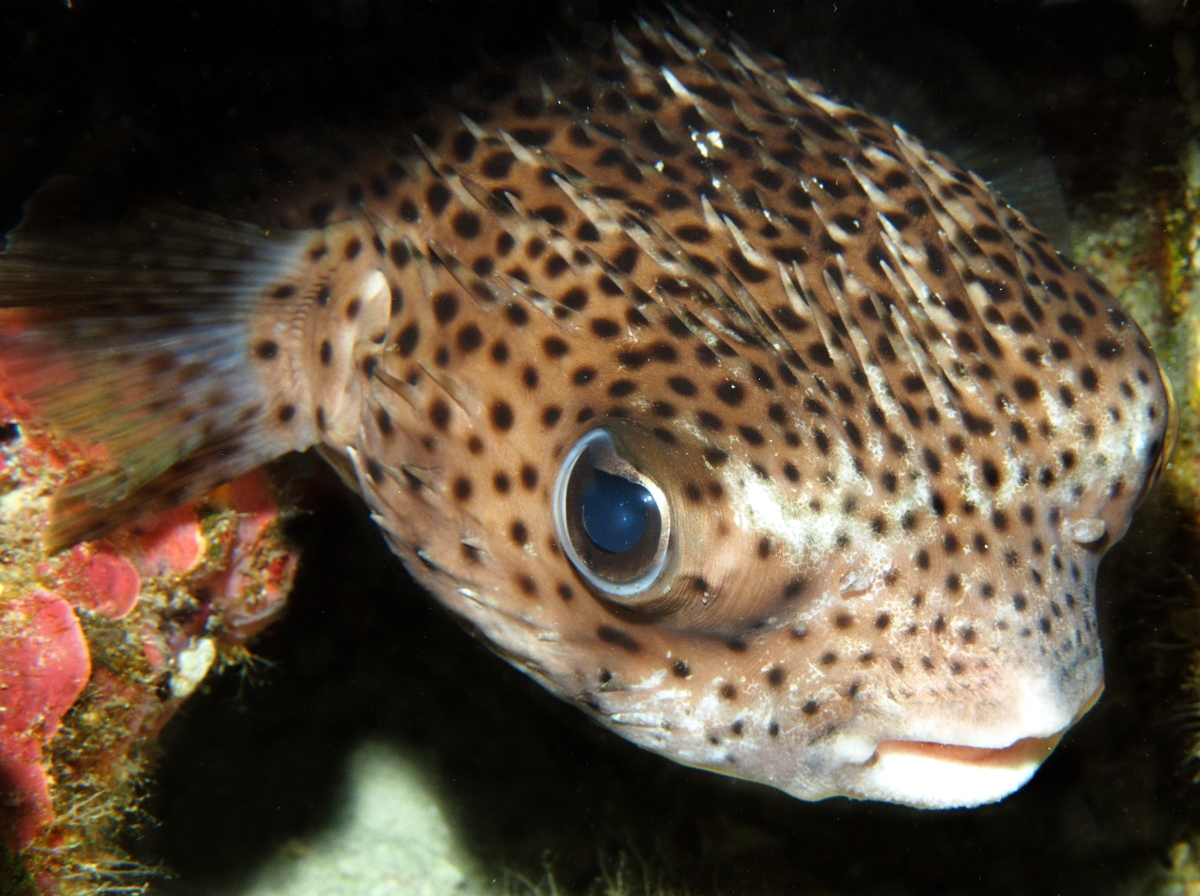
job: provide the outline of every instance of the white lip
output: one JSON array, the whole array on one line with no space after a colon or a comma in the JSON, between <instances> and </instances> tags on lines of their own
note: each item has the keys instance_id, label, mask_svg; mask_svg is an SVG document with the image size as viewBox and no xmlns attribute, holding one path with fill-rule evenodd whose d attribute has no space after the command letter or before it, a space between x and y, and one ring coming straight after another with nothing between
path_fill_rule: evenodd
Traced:
<instances>
[{"instance_id":1,"label":"white lip","mask_svg":"<svg viewBox=\"0 0 1200 896\"><path fill-rule=\"evenodd\" d=\"M928 741L884 740L879 742L870 758L862 764L854 789L857 795L926 808L952 808L976 806L1000 800L1024 785L1053 750L1067 730L1096 702L1103 690L1100 685L1070 721L1052 734L1019 738L1004 747L946 744Z\"/></svg>"},{"instance_id":2,"label":"white lip","mask_svg":"<svg viewBox=\"0 0 1200 896\"><path fill-rule=\"evenodd\" d=\"M975 806L997 801L1017 790L1027 782L1061 739L1059 734L1049 738L1025 738L1003 749L956 746L924 742L884 741L879 744L861 779L863 788L872 798L928 808L950 808Z\"/></svg>"}]
</instances>

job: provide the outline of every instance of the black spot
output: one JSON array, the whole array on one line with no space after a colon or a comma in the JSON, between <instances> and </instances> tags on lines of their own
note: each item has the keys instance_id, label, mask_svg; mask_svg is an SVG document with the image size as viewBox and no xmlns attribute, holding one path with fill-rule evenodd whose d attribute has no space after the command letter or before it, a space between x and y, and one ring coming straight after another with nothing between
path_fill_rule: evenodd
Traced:
<instances>
[{"instance_id":1,"label":"black spot","mask_svg":"<svg viewBox=\"0 0 1200 896\"><path fill-rule=\"evenodd\" d=\"M739 426L738 430L742 437L750 444L756 446L760 446L764 443L765 439L758 430L748 426Z\"/></svg>"},{"instance_id":2,"label":"black spot","mask_svg":"<svg viewBox=\"0 0 1200 896\"><path fill-rule=\"evenodd\" d=\"M516 128L511 131L512 138L521 144L529 146L540 147L550 142L553 136L551 130L544 128L525 127L521 128Z\"/></svg>"},{"instance_id":3,"label":"black spot","mask_svg":"<svg viewBox=\"0 0 1200 896\"><path fill-rule=\"evenodd\" d=\"M441 182L436 182L430 186L426 192L426 203L435 215L440 215L450 201L452 195L449 189Z\"/></svg>"},{"instance_id":4,"label":"black spot","mask_svg":"<svg viewBox=\"0 0 1200 896\"><path fill-rule=\"evenodd\" d=\"M459 300L455 294L448 292L444 292L435 296L432 303L435 317L440 324L444 325L452 321L457 315L459 308Z\"/></svg>"},{"instance_id":5,"label":"black spot","mask_svg":"<svg viewBox=\"0 0 1200 896\"><path fill-rule=\"evenodd\" d=\"M669 378L668 384L671 389L678 394L685 397L691 397L697 395L697 389L694 383L690 379L680 376Z\"/></svg>"},{"instance_id":6,"label":"black spot","mask_svg":"<svg viewBox=\"0 0 1200 896\"><path fill-rule=\"evenodd\" d=\"M457 235L465 239L473 239L477 237L481 230L481 222L477 215L468 211L462 211L455 217L453 225Z\"/></svg>"},{"instance_id":7,"label":"black spot","mask_svg":"<svg viewBox=\"0 0 1200 896\"><path fill-rule=\"evenodd\" d=\"M673 211L688 207L690 205L690 201L685 193L677 189L672 188L668 188L658 197L658 204L663 210Z\"/></svg>"},{"instance_id":8,"label":"black spot","mask_svg":"<svg viewBox=\"0 0 1200 896\"><path fill-rule=\"evenodd\" d=\"M731 380L726 380L714 388L714 392L718 398L724 403L731 406L739 406L744 400L744 391L742 386L736 382Z\"/></svg>"},{"instance_id":9,"label":"black spot","mask_svg":"<svg viewBox=\"0 0 1200 896\"><path fill-rule=\"evenodd\" d=\"M480 168L482 175L491 179L501 179L507 177L512 166L516 160L514 154L508 151L499 151L487 157Z\"/></svg>"},{"instance_id":10,"label":"black spot","mask_svg":"<svg viewBox=\"0 0 1200 896\"><path fill-rule=\"evenodd\" d=\"M807 581L799 577L788 582L784 587L782 591L782 598L786 601L792 601L799 597L805 590L807 586Z\"/></svg>"},{"instance_id":11,"label":"black spot","mask_svg":"<svg viewBox=\"0 0 1200 896\"><path fill-rule=\"evenodd\" d=\"M452 139L451 144L451 150L456 160L460 162L468 162L474 153L477 144L477 140L473 134L467 130L461 130L456 133Z\"/></svg>"},{"instance_id":12,"label":"black spot","mask_svg":"<svg viewBox=\"0 0 1200 896\"><path fill-rule=\"evenodd\" d=\"M429 416L431 421L436 428L440 430L444 430L448 427L450 420L450 408L442 399L436 399L430 404Z\"/></svg>"},{"instance_id":13,"label":"black spot","mask_svg":"<svg viewBox=\"0 0 1200 896\"><path fill-rule=\"evenodd\" d=\"M554 227L560 227L567 219L567 215L562 207L554 204L550 204L534 210L534 215Z\"/></svg>"},{"instance_id":14,"label":"black spot","mask_svg":"<svg viewBox=\"0 0 1200 896\"><path fill-rule=\"evenodd\" d=\"M511 429L514 423L514 415L511 407L507 402L501 401L497 401L491 406L490 416L492 424L497 430L506 431Z\"/></svg>"},{"instance_id":15,"label":"black spot","mask_svg":"<svg viewBox=\"0 0 1200 896\"><path fill-rule=\"evenodd\" d=\"M1058 319L1058 323L1061 330L1068 335L1078 338L1082 335L1083 329L1082 320L1076 316L1071 314L1061 314Z\"/></svg>"},{"instance_id":16,"label":"black spot","mask_svg":"<svg viewBox=\"0 0 1200 896\"><path fill-rule=\"evenodd\" d=\"M1018 398L1023 401L1031 401L1037 398L1039 393L1039 389L1035 381L1028 377L1019 377L1014 380L1013 385L1014 390Z\"/></svg>"},{"instance_id":17,"label":"black spot","mask_svg":"<svg viewBox=\"0 0 1200 896\"><path fill-rule=\"evenodd\" d=\"M576 238L581 241L586 242L600 242L601 236L595 225L590 221L582 221L576 230Z\"/></svg>"},{"instance_id":18,"label":"black spot","mask_svg":"<svg viewBox=\"0 0 1200 896\"><path fill-rule=\"evenodd\" d=\"M383 436L388 437L392 435L394 431L394 425L389 413L384 409L381 408L377 413L376 420L379 430Z\"/></svg>"},{"instance_id":19,"label":"black spot","mask_svg":"<svg viewBox=\"0 0 1200 896\"><path fill-rule=\"evenodd\" d=\"M637 263L639 256L639 249L635 246L629 246L618 253L613 259L613 264L617 270L625 274L631 274Z\"/></svg>"},{"instance_id":20,"label":"black spot","mask_svg":"<svg viewBox=\"0 0 1200 896\"><path fill-rule=\"evenodd\" d=\"M520 327L525 326L529 320L529 314L523 307L514 303L509 303L505 308L505 314L511 324Z\"/></svg>"},{"instance_id":21,"label":"black spot","mask_svg":"<svg viewBox=\"0 0 1200 896\"><path fill-rule=\"evenodd\" d=\"M566 292L559 298L559 302L566 307L574 311L581 311L587 306L589 299L586 290L581 287L575 287Z\"/></svg>"},{"instance_id":22,"label":"black spot","mask_svg":"<svg viewBox=\"0 0 1200 896\"><path fill-rule=\"evenodd\" d=\"M520 474L521 481L525 488L531 490L536 487L539 480L539 475L535 467L530 464L524 464L521 469Z\"/></svg>"},{"instance_id":23,"label":"black spot","mask_svg":"<svg viewBox=\"0 0 1200 896\"><path fill-rule=\"evenodd\" d=\"M945 274L946 268L946 264L945 259L941 251L936 246L927 243L924 247L926 252L927 265L931 273L939 277ZM926 211L923 202L921 205L922 211Z\"/></svg>"},{"instance_id":24,"label":"black spot","mask_svg":"<svg viewBox=\"0 0 1200 896\"><path fill-rule=\"evenodd\" d=\"M633 393L637 388L637 384L630 380L625 379L615 381L609 386L608 391L609 396L615 398L625 397Z\"/></svg>"},{"instance_id":25,"label":"black spot","mask_svg":"<svg viewBox=\"0 0 1200 896\"><path fill-rule=\"evenodd\" d=\"M278 353L278 344L272 340L263 340L256 345L255 352L256 356L261 360L271 360L277 357Z\"/></svg>"},{"instance_id":26,"label":"black spot","mask_svg":"<svg viewBox=\"0 0 1200 896\"><path fill-rule=\"evenodd\" d=\"M935 476L940 474L942 470L942 464L939 456L930 448L923 449L923 460L928 470Z\"/></svg>"},{"instance_id":27,"label":"black spot","mask_svg":"<svg viewBox=\"0 0 1200 896\"><path fill-rule=\"evenodd\" d=\"M975 239L982 242L993 243L998 243L1003 242L1004 238L1002 231L995 227L989 224L979 224L973 228L972 233Z\"/></svg>"},{"instance_id":28,"label":"black spot","mask_svg":"<svg viewBox=\"0 0 1200 896\"><path fill-rule=\"evenodd\" d=\"M700 225L685 225L676 229L675 236L681 241L694 244L702 244L708 242L711 238L711 233L708 228Z\"/></svg>"},{"instance_id":29,"label":"black spot","mask_svg":"<svg viewBox=\"0 0 1200 896\"><path fill-rule=\"evenodd\" d=\"M640 652L641 645L634 637L624 630L602 624L597 629L597 635L601 640L631 653Z\"/></svg>"},{"instance_id":30,"label":"black spot","mask_svg":"<svg viewBox=\"0 0 1200 896\"><path fill-rule=\"evenodd\" d=\"M411 259L411 253L406 243L402 240L394 240L389 247L389 256L393 264L398 268L403 268L408 264Z\"/></svg>"},{"instance_id":31,"label":"black spot","mask_svg":"<svg viewBox=\"0 0 1200 896\"><path fill-rule=\"evenodd\" d=\"M483 335L479 327L472 322L461 327L457 335L457 344L459 349L465 353L472 352L479 348L483 341Z\"/></svg>"}]
</instances>

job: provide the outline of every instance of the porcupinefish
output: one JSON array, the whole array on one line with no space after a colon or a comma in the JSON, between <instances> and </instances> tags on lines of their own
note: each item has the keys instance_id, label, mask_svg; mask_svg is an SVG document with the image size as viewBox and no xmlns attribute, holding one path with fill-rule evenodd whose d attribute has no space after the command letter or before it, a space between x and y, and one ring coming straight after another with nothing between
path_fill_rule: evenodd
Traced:
<instances>
[{"instance_id":1,"label":"porcupinefish","mask_svg":"<svg viewBox=\"0 0 1200 896\"><path fill-rule=\"evenodd\" d=\"M64 431L105 446L113 464L59 495L51 548L86 538L133 514L177 502L281 454L316 446L366 502L389 543L419 582L507 660L623 737L681 763L765 783L807 801L838 795L938 808L995 802L1022 785L1103 689L1094 589L1097 566L1162 466L1172 416L1168 388L1143 333L1098 281L1061 255L987 184L886 121L841 103L735 38L675 13L615 30L605 51L555 55L519 77L482 77L416 130L382 138L334 185L296 191L283 229L156 205L105 231L73 225L36 198L0 260L0 291L8 314L2 353L14 381Z\"/></svg>"}]
</instances>

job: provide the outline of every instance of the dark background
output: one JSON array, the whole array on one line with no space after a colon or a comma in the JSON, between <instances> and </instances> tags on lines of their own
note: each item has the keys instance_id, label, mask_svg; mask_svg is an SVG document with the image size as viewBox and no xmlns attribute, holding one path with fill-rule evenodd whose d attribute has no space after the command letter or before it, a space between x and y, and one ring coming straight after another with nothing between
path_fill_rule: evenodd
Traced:
<instances>
[{"instance_id":1,"label":"dark background","mask_svg":"<svg viewBox=\"0 0 1200 896\"><path fill-rule=\"evenodd\" d=\"M423 758L463 843L487 866L539 877L548 858L564 893L586 893L604 855L637 854L682 893L1102 893L1127 891L1164 863L1168 848L1196 820L1182 679L1194 646L1171 625L1186 606L1163 558L1200 556L1171 501L1161 494L1101 572L1110 691L1027 788L998 806L969 812L925 813L839 800L810 806L757 787L678 767L625 745L548 696L475 643L406 578L359 507L315 461L282 464L278 478L305 507L290 527L305 556L290 613L255 646L269 664L227 672L204 689L169 726L142 824L125 844L138 860L174 869L161 893L200 894L242 880L289 838L313 833L333 819L349 751L370 735ZM316 123L368 127L388 119L399 95L434 97L484 56L515 62L545 50L547 33L564 42L594 41L634 8L625 2L313 0L13 2L0 4L0 233L19 220L21 203L49 176L66 171L88 175L118 202L148 192L203 204L236 203L242 181L227 161L237 150ZM1122 4L960 0L761 3L746 1L699 8L872 106L955 146L999 178L1027 163L1029 147L1039 145L1062 182L1066 211L1117 215L1124 204L1169 194L1188 124L1177 81L1176 41L1196 41L1195 18L1149 25Z\"/></svg>"}]
</instances>

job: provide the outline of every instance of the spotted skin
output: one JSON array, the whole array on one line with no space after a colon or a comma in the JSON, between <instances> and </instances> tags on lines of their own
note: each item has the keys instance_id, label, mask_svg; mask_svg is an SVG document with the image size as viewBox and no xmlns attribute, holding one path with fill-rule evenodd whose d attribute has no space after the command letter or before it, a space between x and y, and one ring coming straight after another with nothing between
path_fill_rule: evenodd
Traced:
<instances>
[{"instance_id":1,"label":"spotted skin","mask_svg":"<svg viewBox=\"0 0 1200 896\"><path fill-rule=\"evenodd\" d=\"M807 800L842 794L932 807L984 803L1016 789L1097 695L1103 678L1093 589L1100 556L1120 536L1162 461L1170 408L1166 387L1144 336L1111 296L982 182L888 123L835 101L770 58L681 16L618 31L605 54L551 58L531 77L484 76L457 95L473 97L396 144L369 144L341 179L289 197L286 275L256 294L248 344L263 392L248 429L282 450L314 443L362 494L392 547L418 579L501 655L626 738L681 762L767 783ZM550 508L563 458L584 434L606 427L629 460L665 492L673 515L667 569L642 595L615 601L591 590L564 554ZM987 784L988 764L1018 770Z\"/></svg>"}]
</instances>

